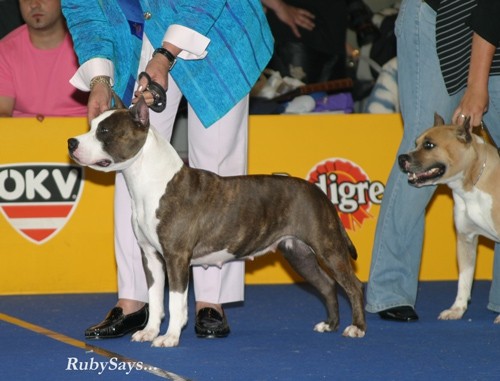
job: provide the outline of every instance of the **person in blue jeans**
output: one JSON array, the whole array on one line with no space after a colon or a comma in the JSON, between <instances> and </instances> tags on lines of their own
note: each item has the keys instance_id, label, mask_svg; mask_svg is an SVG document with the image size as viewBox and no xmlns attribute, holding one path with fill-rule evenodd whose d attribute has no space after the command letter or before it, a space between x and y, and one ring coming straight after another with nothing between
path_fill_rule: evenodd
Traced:
<instances>
[{"instance_id":1,"label":"person in blue jeans","mask_svg":"<svg viewBox=\"0 0 500 381\"><path fill-rule=\"evenodd\" d=\"M500 30L496 24L500 18L500 2L493 0L403 0L396 24L398 63L398 81L402 115L404 123L404 135L396 155L408 152L414 148L415 139L425 130L432 126L435 111L448 122L462 123L464 117L470 116L472 125L477 126L484 122L496 143L500 145L500 55L497 48L500 40ZM431 186L417 189L407 184L407 176L400 170L396 159L389 176L377 224L367 291L366 310L385 319L400 321L414 321L419 319L415 309L422 250L426 207L437 187ZM490 291L488 309L500 313L500 251L498 243L495 247L493 279Z\"/></svg>"}]
</instances>

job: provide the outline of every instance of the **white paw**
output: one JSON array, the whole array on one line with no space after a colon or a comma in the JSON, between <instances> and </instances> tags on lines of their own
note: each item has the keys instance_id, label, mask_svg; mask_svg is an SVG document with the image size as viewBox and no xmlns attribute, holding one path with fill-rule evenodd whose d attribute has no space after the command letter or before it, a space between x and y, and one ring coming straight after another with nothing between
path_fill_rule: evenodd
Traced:
<instances>
[{"instance_id":1,"label":"white paw","mask_svg":"<svg viewBox=\"0 0 500 381\"><path fill-rule=\"evenodd\" d=\"M135 332L132 336L131 341L137 342L141 342L152 341L158 336L159 330L155 329L147 329L146 327L146 329Z\"/></svg>"},{"instance_id":2,"label":"white paw","mask_svg":"<svg viewBox=\"0 0 500 381\"><path fill-rule=\"evenodd\" d=\"M314 326L314 331L323 333L324 332L331 332L332 330L330 326L330 325L325 322L320 322Z\"/></svg>"},{"instance_id":3,"label":"white paw","mask_svg":"<svg viewBox=\"0 0 500 381\"><path fill-rule=\"evenodd\" d=\"M465 312L465 308L454 307L453 308L442 311L438 317L439 320L460 320Z\"/></svg>"},{"instance_id":4,"label":"white paw","mask_svg":"<svg viewBox=\"0 0 500 381\"><path fill-rule=\"evenodd\" d=\"M499 315L495 318L494 323L495 324L500 324L500 315Z\"/></svg>"},{"instance_id":5,"label":"white paw","mask_svg":"<svg viewBox=\"0 0 500 381\"><path fill-rule=\"evenodd\" d=\"M153 341L152 343L152 347L174 347L178 345L179 343L179 336L172 335L167 334L165 335L156 337Z\"/></svg>"},{"instance_id":6,"label":"white paw","mask_svg":"<svg viewBox=\"0 0 500 381\"><path fill-rule=\"evenodd\" d=\"M363 331L357 327L353 325L349 325L351 326L346 327L343 333L343 336L347 337L356 338L361 338L365 336L365 331Z\"/></svg>"}]
</instances>

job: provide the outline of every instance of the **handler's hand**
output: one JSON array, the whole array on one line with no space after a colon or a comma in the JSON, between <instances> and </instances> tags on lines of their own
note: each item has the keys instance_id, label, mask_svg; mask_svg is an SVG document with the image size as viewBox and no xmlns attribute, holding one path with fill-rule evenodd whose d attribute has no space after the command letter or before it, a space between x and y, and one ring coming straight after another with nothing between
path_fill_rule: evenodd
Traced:
<instances>
[{"instance_id":1,"label":"handler's hand","mask_svg":"<svg viewBox=\"0 0 500 381\"><path fill-rule=\"evenodd\" d=\"M452 117L452 122L455 124L462 124L464 121L464 117L470 116L471 118L470 122L472 126L479 126L482 120L483 114L487 111L489 100L488 90L478 86L477 88L473 86L469 86L466 90L459 104Z\"/></svg>"},{"instance_id":2,"label":"handler's hand","mask_svg":"<svg viewBox=\"0 0 500 381\"><path fill-rule=\"evenodd\" d=\"M148 63L146 67L145 72L150 76L151 80L158 83L165 91L168 87L168 70L170 66L168 59L160 54L156 54ZM154 103L154 99L151 93L146 90L148 83L147 77L143 76L138 83L139 86L134 94L134 98L132 100L132 104L135 104L140 96L143 95L147 105L149 106Z\"/></svg>"},{"instance_id":3,"label":"handler's hand","mask_svg":"<svg viewBox=\"0 0 500 381\"><path fill-rule=\"evenodd\" d=\"M112 96L112 92L111 88L107 85L103 83L95 83L90 93L88 101L88 119L89 123L96 117L105 111L110 109L111 105Z\"/></svg>"}]
</instances>

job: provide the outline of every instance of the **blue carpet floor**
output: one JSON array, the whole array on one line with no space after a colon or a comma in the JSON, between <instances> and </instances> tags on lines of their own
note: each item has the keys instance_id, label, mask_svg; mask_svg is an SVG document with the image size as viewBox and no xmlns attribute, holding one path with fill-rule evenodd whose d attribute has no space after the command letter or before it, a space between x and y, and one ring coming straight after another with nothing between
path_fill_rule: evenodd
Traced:
<instances>
[{"instance_id":1,"label":"blue carpet floor","mask_svg":"<svg viewBox=\"0 0 500 381\"><path fill-rule=\"evenodd\" d=\"M417 310L421 319L414 323L399 323L383 321L377 315L367 314L368 331L364 339L343 338L341 332L350 322L350 306L344 297L340 297L341 327L339 332L322 334L312 331L313 326L325 317L326 312L320 299L305 285L247 286L245 305L233 306L226 309L232 332L227 339L205 340L196 338L193 328L193 299L190 295L190 320L181 337L180 346L175 348L153 348L147 343L132 343L129 337L111 340L83 341L83 332L86 327L101 320L116 300L116 294L55 295L47 296L0 296L0 380L7 380L179 380L268 381L275 380L498 380L500 376L500 325L492 324L496 315L486 309L489 282L475 282L470 308L461 321L437 321L437 314L453 302L456 289L456 282L424 282L420 286ZM162 333L167 328L163 322Z\"/></svg>"}]
</instances>

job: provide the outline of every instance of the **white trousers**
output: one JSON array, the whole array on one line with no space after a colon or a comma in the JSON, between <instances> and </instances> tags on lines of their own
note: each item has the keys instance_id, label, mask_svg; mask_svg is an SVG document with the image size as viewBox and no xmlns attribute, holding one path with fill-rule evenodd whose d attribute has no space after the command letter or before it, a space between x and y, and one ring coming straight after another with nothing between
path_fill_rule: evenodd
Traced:
<instances>
[{"instance_id":1,"label":"white trousers","mask_svg":"<svg viewBox=\"0 0 500 381\"><path fill-rule=\"evenodd\" d=\"M247 174L248 119L248 96L242 100L222 118L208 128L204 127L188 104L188 159L191 167L209 170L223 176ZM143 266L141 252L134 235L131 222L131 206L130 197L122 174L116 173L114 219L115 227L115 252L118 274L118 298L148 302L148 289ZM244 262L236 261L224 265L220 268L212 266L205 269L199 265L192 268L195 297L196 301L219 304L242 301L244 297ZM151 125L155 127L165 139L170 140L182 93L170 75L167 96L167 108L161 113L150 112ZM139 72L143 71L153 50L147 38L144 43L142 54L143 59L139 67ZM213 94L214 98L220 94Z\"/></svg>"}]
</instances>

